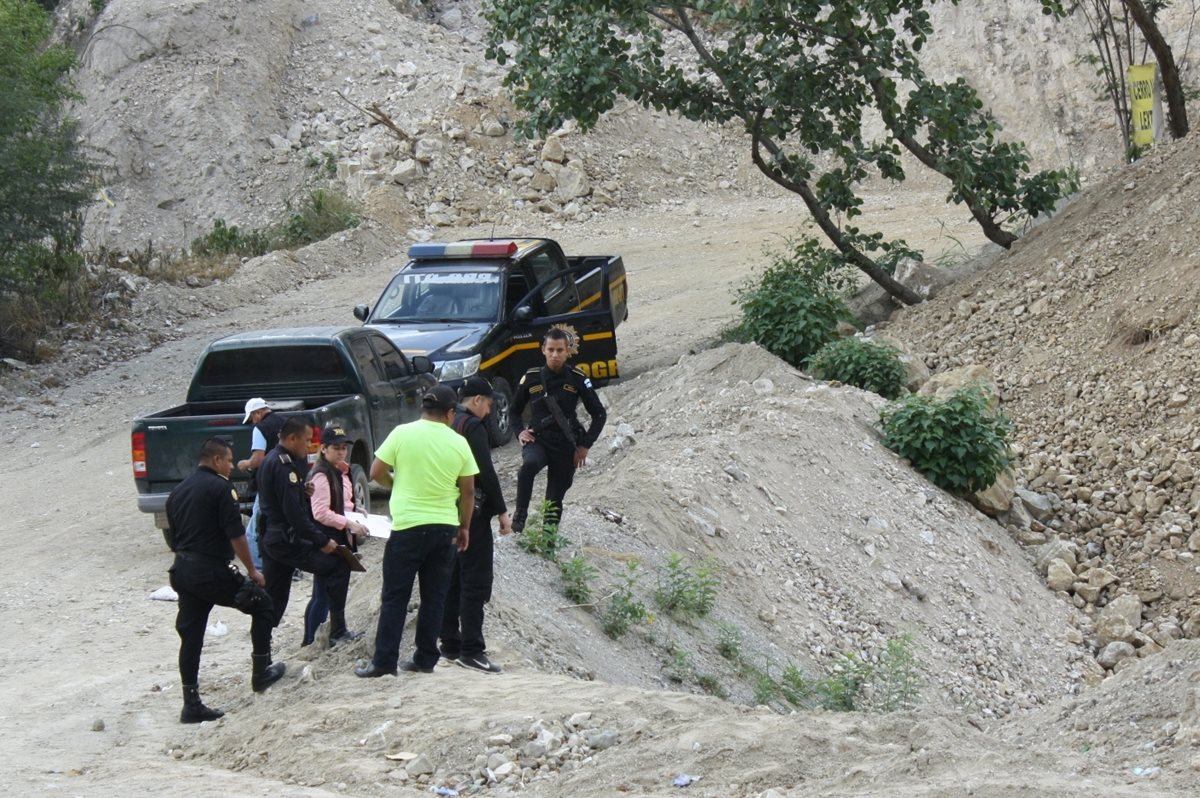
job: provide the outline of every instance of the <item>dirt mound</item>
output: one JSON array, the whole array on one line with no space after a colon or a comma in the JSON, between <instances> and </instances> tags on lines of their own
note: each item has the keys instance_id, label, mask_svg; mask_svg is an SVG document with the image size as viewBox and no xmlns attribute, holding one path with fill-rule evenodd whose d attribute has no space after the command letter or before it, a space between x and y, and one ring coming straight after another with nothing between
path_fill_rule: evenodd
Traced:
<instances>
[{"instance_id":1,"label":"dirt mound","mask_svg":"<svg viewBox=\"0 0 1200 798\"><path fill-rule=\"evenodd\" d=\"M1119 593L1134 592L1146 605L1147 622L1131 642L1154 650L1180 634L1200 635L1195 557L1200 548L1196 525L1200 493L1195 477L1200 440L1197 412L1200 384L1195 360L1200 356L1200 319L1192 232L1200 222L1200 140L1190 138L1157 151L1087 192L1050 223L1026 236L1010 254L933 302L902 312L888 331L915 343L929 366L940 369L970 364L983 364L995 374L1007 411L1016 422L1021 476L1035 490L1054 492L1061 504L1050 529L1075 543L1076 574L1101 567L1118 577L1097 597L1072 587L1074 603L1090 612Z\"/></svg>"}]
</instances>

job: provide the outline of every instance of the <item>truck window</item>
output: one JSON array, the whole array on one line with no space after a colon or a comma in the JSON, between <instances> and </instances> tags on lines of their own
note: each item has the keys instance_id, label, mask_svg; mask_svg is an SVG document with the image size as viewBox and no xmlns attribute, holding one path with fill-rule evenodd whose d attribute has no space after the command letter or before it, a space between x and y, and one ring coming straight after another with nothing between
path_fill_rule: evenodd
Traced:
<instances>
[{"instance_id":1,"label":"truck window","mask_svg":"<svg viewBox=\"0 0 1200 798\"><path fill-rule=\"evenodd\" d=\"M350 344L351 352L357 364L365 384L372 384L383 381L383 377L371 347L365 337L356 337L351 340Z\"/></svg>"},{"instance_id":2,"label":"truck window","mask_svg":"<svg viewBox=\"0 0 1200 798\"><path fill-rule=\"evenodd\" d=\"M385 377L388 381L406 376L411 372L401 354L386 340L374 339L372 343L383 366Z\"/></svg>"},{"instance_id":3,"label":"truck window","mask_svg":"<svg viewBox=\"0 0 1200 798\"><path fill-rule=\"evenodd\" d=\"M541 295L547 314L552 316L568 313L576 304L573 280L566 274L561 274L558 278L554 279L542 286ZM561 271L560 264L547 252L543 251L531 257L528 262L539 285Z\"/></svg>"},{"instance_id":4,"label":"truck window","mask_svg":"<svg viewBox=\"0 0 1200 798\"><path fill-rule=\"evenodd\" d=\"M272 395L269 386L277 384L318 383L343 383L346 378L345 366L337 351L330 344L287 346L276 346L212 351L205 357L198 383L207 386L233 386L250 385L263 386L261 393Z\"/></svg>"},{"instance_id":5,"label":"truck window","mask_svg":"<svg viewBox=\"0 0 1200 798\"><path fill-rule=\"evenodd\" d=\"M494 321L499 317L501 275L495 271L437 271L409 268L398 273L385 290L372 315L372 321L384 322L443 321Z\"/></svg>"}]
</instances>

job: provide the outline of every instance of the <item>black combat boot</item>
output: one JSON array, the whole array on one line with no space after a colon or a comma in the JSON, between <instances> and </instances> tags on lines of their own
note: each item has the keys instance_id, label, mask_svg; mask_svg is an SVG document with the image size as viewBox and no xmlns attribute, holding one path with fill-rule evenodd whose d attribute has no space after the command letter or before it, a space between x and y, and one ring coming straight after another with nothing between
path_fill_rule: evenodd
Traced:
<instances>
[{"instance_id":1,"label":"black combat boot","mask_svg":"<svg viewBox=\"0 0 1200 798\"><path fill-rule=\"evenodd\" d=\"M203 704L200 697L197 685L183 685L184 704L180 718L180 723L191 724L216 720L224 716L223 711L216 709L210 708Z\"/></svg>"},{"instance_id":2,"label":"black combat boot","mask_svg":"<svg viewBox=\"0 0 1200 798\"><path fill-rule=\"evenodd\" d=\"M256 692L262 692L283 677L286 670L286 663L280 662L271 664L271 654L252 654L252 661L253 668L252 675L252 689Z\"/></svg>"},{"instance_id":3,"label":"black combat boot","mask_svg":"<svg viewBox=\"0 0 1200 798\"><path fill-rule=\"evenodd\" d=\"M513 532L519 534L523 532L526 524L526 513L518 510L513 515L511 519L511 527Z\"/></svg>"}]
</instances>

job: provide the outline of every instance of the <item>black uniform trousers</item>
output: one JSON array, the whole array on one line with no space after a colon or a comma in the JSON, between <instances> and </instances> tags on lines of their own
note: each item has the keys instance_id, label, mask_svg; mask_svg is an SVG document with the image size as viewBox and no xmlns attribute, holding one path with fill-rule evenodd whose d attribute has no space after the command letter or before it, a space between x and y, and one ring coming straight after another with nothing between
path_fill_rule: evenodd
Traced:
<instances>
[{"instance_id":1,"label":"black uniform trousers","mask_svg":"<svg viewBox=\"0 0 1200 798\"><path fill-rule=\"evenodd\" d=\"M316 633L320 625L326 621L329 615L329 602L328 589L323 576L314 575L311 596L305 610L304 617L305 621L302 645L309 645L314 642ZM342 530L322 529L328 534L340 545L350 545L347 534Z\"/></svg>"},{"instance_id":2,"label":"black uniform trousers","mask_svg":"<svg viewBox=\"0 0 1200 798\"><path fill-rule=\"evenodd\" d=\"M274 625L278 625L285 613L290 596L294 571L298 569L319 576L324 587L332 618L331 635L336 636L345 630L344 615L350 580L350 569L348 564L337 555L324 553L309 545L287 543L272 536L261 548L266 589L274 605Z\"/></svg>"},{"instance_id":3,"label":"black uniform trousers","mask_svg":"<svg viewBox=\"0 0 1200 798\"><path fill-rule=\"evenodd\" d=\"M454 561L457 526L435 525L418 526L392 532L385 547L380 615L376 635L373 665L388 672L397 668L399 651L414 579L418 577L420 602L417 619L414 661L421 668L432 668L440 657L437 645L438 632L441 627L450 571Z\"/></svg>"},{"instance_id":4,"label":"black uniform trousers","mask_svg":"<svg viewBox=\"0 0 1200 798\"><path fill-rule=\"evenodd\" d=\"M534 479L543 468L547 469L547 480L545 498L558 512L557 518L561 519L563 500L566 493L573 483L575 472L574 458L575 450L566 441L559 445L541 440L540 435L538 440L522 446L522 464L519 470L515 513L523 519L527 513L532 494Z\"/></svg>"},{"instance_id":5,"label":"black uniform trousers","mask_svg":"<svg viewBox=\"0 0 1200 798\"><path fill-rule=\"evenodd\" d=\"M483 634L484 606L491 598L494 577L491 521L494 516L481 513L472 516L468 549L456 555L452 569L444 609L441 636L441 655L451 658L462 656L472 657L485 653L486 645Z\"/></svg>"},{"instance_id":6,"label":"black uniform trousers","mask_svg":"<svg viewBox=\"0 0 1200 798\"><path fill-rule=\"evenodd\" d=\"M271 602L261 601L251 611L238 607L235 598L246 577L230 568L230 563L214 557L178 552L173 565L169 570L170 584L178 595L176 628L181 641L178 664L182 685L197 685L199 668L205 633L210 612L214 606L232 607L252 616L250 633L253 654L270 656L272 630L276 622Z\"/></svg>"}]
</instances>

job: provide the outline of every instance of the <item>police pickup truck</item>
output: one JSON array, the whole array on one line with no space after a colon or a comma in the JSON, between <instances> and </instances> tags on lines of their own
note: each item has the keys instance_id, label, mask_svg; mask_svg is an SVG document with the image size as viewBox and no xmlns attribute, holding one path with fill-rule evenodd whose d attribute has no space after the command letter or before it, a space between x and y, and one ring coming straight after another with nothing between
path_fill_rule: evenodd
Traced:
<instances>
[{"instance_id":1,"label":"police pickup truck","mask_svg":"<svg viewBox=\"0 0 1200 798\"><path fill-rule=\"evenodd\" d=\"M436 383L431 360L423 356L406 357L384 336L372 328L312 327L245 332L211 342L200 356L184 403L132 421L131 451L138 510L154 514L156 526L167 532L165 501L171 489L194 471L201 443L212 436L224 439L233 446L235 462L250 455L252 426L243 422L245 402L251 397L264 397L275 413L304 413L316 427L309 449L311 459L315 459L321 428L332 423L344 427L352 442L349 458L356 505L369 508L368 472L374 451L395 425L420 418L420 397ZM235 470L230 476L244 512L249 513L255 494L252 475Z\"/></svg>"},{"instance_id":2,"label":"police pickup truck","mask_svg":"<svg viewBox=\"0 0 1200 798\"><path fill-rule=\"evenodd\" d=\"M408 262L394 276L373 307L363 304L354 308L355 317L387 335L405 354L431 357L439 379L455 388L476 372L491 380L494 390L492 444L501 446L513 436L509 412L515 384L526 369L544 362L539 350L542 337L550 326L568 326L576 335L580 352L570 360L598 385L620 376L615 329L628 315L625 265L619 256L565 256L556 241L544 238L513 238L413 244L408 251Z\"/></svg>"}]
</instances>

